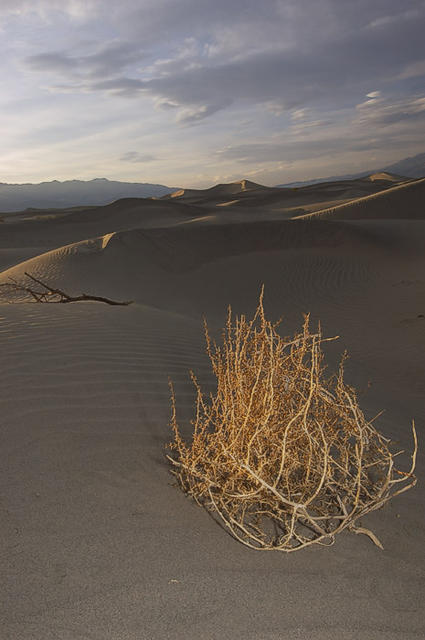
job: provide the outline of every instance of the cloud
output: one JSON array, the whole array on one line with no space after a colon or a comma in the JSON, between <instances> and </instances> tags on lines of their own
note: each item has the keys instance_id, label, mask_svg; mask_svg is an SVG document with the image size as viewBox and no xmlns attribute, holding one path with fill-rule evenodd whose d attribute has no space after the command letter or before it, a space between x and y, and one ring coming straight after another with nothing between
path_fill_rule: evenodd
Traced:
<instances>
[{"instance_id":1,"label":"cloud","mask_svg":"<svg viewBox=\"0 0 425 640\"><path fill-rule=\"evenodd\" d=\"M9 17L18 16L22 17L30 15L37 16L43 20L49 22L52 18L52 14L64 14L77 21L84 20L94 16L101 5L101 0L2 0L0 7L0 18L6 19Z\"/></svg>"},{"instance_id":2,"label":"cloud","mask_svg":"<svg viewBox=\"0 0 425 640\"><path fill-rule=\"evenodd\" d=\"M62 76L73 78L95 78L115 76L132 64L141 62L144 57L143 51L138 46L118 41L113 41L97 47L93 53L76 55L67 51L60 51L50 52L28 56L24 61L27 67L32 71L58 73Z\"/></svg>"},{"instance_id":3,"label":"cloud","mask_svg":"<svg viewBox=\"0 0 425 640\"><path fill-rule=\"evenodd\" d=\"M147 163L158 160L158 158L151 154L146 154L135 151L129 151L122 155L119 160L123 162L140 163Z\"/></svg>"},{"instance_id":4,"label":"cloud","mask_svg":"<svg viewBox=\"0 0 425 640\"><path fill-rule=\"evenodd\" d=\"M425 60L420 60L406 66L406 67L401 73L398 77L401 79L415 78L416 77L425 76Z\"/></svg>"},{"instance_id":5,"label":"cloud","mask_svg":"<svg viewBox=\"0 0 425 640\"><path fill-rule=\"evenodd\" d=\"M379 100L369 100L358 105L359 110L359 114L355 121L355 124L365 125L372 128L380 127L385 128L389 125L402 124L416 125L417 120L425 122L425 96L421 95L392 101L383 99Z\"/></svg>"},{"instance_id":6,"label":"cloud","mask_svg":"<svg viewBox=\"0 0 425 640\"><path fill-rule=\"evenodd\" d=\"M183 43L176 48L171 57L165 58L157 58L152 65L145 70L153 76L166 76L174 73L179 72L183 69L190 69L198 67L200 65L199 58L202 54L202 48L200 43L193 37L184 39Z\"/></svg>"},{"instance_id":7,"label":"cloud","mask_svg":"<svg viewBox=\"0 0 425 640\"><path fill-rule=\"evenodd\" d=\"M279 162L294 162L332 156L335 160L341 154L352 154L373 150L396 149L415 142L425 141L425 135L419 133L425 130L425 95L408 98L392 98L376 97L359 104L355 113L349 116L324 119L316 119L316 113L298 109L292 113L294 123L283 134L265 137L259 142L246 142L239 144L227 145L218 150L217 155L223 159L235 161L242 164L247 163L267 164Z\"/></svg>"},{"instance_id":8,"label":"cloud","mask_svg":"<svg viewBox=\"0 0 425 640\"><path fill-rule=\"evenodd\" d=\"M72 58L63 52L50 52L27 57L25 62L29 69L36 71L50 71L56 73L67 74L76 70L78 66L78 60Z\"/></svg>"},{"instance_id":9,"label":"cloud","mask_svg":"<svg viewBox=\"0 0 425 640\"><path fill-rule=\"evenodd\" d=\"M216 104L202 105L198 107L192 108L186 108L181 110L176 119L178 123L187 124L192 124L204 119L227 106L227 101L220 104Z\"/></svg>"},{"instance_id":10,"label":"cloud","mask_svg":"<svg viewBox=\"0 0 425 640\"><path fill-rule=\"evenodd\" d=\"M399 24L404 21L409 21L417 18L421 16L421 10L423 10L424 6L422 2L409 3L409 4L416 5L409 9L400 12L397 8L393 9L394 13L378 17L374 19L367 24L367 28L372 29L378 29L397 24Z\"/></svg>"},{"instance_id":11,"label":"cloud","mask_svg":"<svg viewBox=\"0 0 425 640\"><path fill-rule=\"evenodd\" d=\"M146 14L143 24L139 12L133 14L135 24L131 26L132 39L107 42L92 52L48 51L29 56L26 61L30 69L44 72L48 71L61 74L62 82L57 87L63 91L69 78L69 91L103 92L127 98L149 94L157 105L179 105L181 110L175 121L186 124L204 120L221 110L238 105L263 105L276 115L313 106L350 101L357 103L359 94L379 95L377 91L368 91L376 82L387 83L423 58L423 37L425 19L409 19L414 7L407 11L401 25L390 19L385 30L374 31L361 24L361 18L344 0L317 0L317 4L302 0L300 6L288 3L266 1L260 15L256 2L237 0L230 4L220 0L213 5L205 0L183 0L177 4L163 1ZM332 11L330 25L341 27L329 32L329 25L322 34L317 27L310 39L301 40L301 36L312 31L312 19L307 20L303 11L307 6L320 25L323 21L322 10ZM169 33L168 52L142 49L141 44L151 43L152 31L157 38ZM219 53L228 50L222 35L231 26L234 31L233 53L229 58ZM298 28L298 41L283 20ZM342 4L353 22L349 25L341 9ZM286 38L278 38L276 24L282 28ZM359 0L358 12L368 3ZM147 39L135 38L138 31Z\"/></svg>"},{"instance_id":12,"label":"cloud","mask_svg":"<svg viewBox=\"0 0 425 640\"><path fill-rule=\"evenodd\" d=\"M298 109L294 110L291 114L291 119L296 122L303 121L307 120L308 114L308 109L304 108L302 109Z\"/></svg>"},{"instance_id":13,"label":"cloud","mask_svg":"<svg viewBox=\"0 0 425 640\"><path fill-rule=\"evenodd\" d=\"M289 139L278 141L270 140L254 143L247 143L236 145L231 145L222 149L217 152L219 158L229 160L235 160L241 163L254 162L258 164L281 162L291 162L305 158L319 157L325 153L335 152L342 148L341 141L338 137L325 140L301 140Z\"/></svg>"},{"instance_id":14,"label":"cloud","mask_svg":"<svg viewBox=\"0 0 425 640\"><path fill-rule=\"evenodd\" d=\"M208 105L210 113L215 113L214 105L229 106L237 102L256 104L274 103L279 105L279 110L302 109L308 106L322 104L329 105L331 101L355 100L359 93L366 93L373 82L388 81L388 77L404 67L404 62L422 46L423 32L418 30L410 37L410 44L399 42L405 52L400 54L397 42L390 44L398 53L387 47L386 38L380 43L367 35L362 38L352 35L336 47L323 42L314 52L298 50L263 52L243 59L217 65L185 70L163 78L153 78L145 83L147 91L164 99L183 105Z\"/></svg>"},{"instance_id":15,"label":"cloud","mask_svg":"<svg viewBox=\"0 0 425 640\"><path fill-rule=\"evenodd\" d=\"M2 78L9 91L0 97L3 113L21 115L15 126L15 138L29 131L28 145L37 144L30 132L39 131L37 142L62 140L61 126L71 140L76 129L75 117L91 112L87 135L80 139L83 162L91 156L90 128L96 131L96 144L110 139L112 128L117 128L114 159L119 171L137 172L139 161L150 171L167 171L167 155L173 160L177 177L170 181L181 184L184 171L207 172L234 174L244 162L244 173L265 165L303 162L310 167L328 152L330 164L343 153L364 154L372 148L391 153L404 144L409 153L420 152L412 147L424 140L421 76L425 74L423 40L425 29L425 0L355 0L245 0L142 0L1 0L0 13L4 49ZM161 148L161 163L155 164L143 150ZM51 108L56 114L55 123L49 118ZM181 160L183 147L186 158L184 169ZM14 143L9 129L10 149ZM96 120L101 112L101 127Z\"/></svg>"},{"instance_id":16,"label":"cloud","mask_svg":"<svg viewBox=\"0 0 425 640\"><path fill-rule=\"evenodd\" d=\"M379 137L359 139L350 138L349 132L345 130L343 140L336 132L335 136L312 140L286 140L277 142L268 140L263 142L230 146L223 148L217 152L217 156L223 161L233 161L244 166L252 165L259 167L263 165L270 166L283 163L293 164L297 162L330 159L337 168L339 156L368 152L382 149L382 141ZM404 145L405 141L399 144L395 138L388 137L388 142L395 148Z\"/></svg>"},{"instance_id":17,"label":"cloud","mask_svg":"<svg viewBox=\"0 0 425 640\"><path fill-rule=\"evenodd\" d=\"M80 85L81 90L86 91L98 91L110 93L110 94L130 98L137 97L142 92L148 90L145 82L141 80L133 78L122 77L120 78L115 78L108 80L84 83Z\"/></svg>"},{"instance_id":18,"label":"cloud","mask_svg":"<svg viewBox=\"0 0 425 640\"><path fill-rule=\"evenodd\" d=\"M176 102L169 101L165 99L158 99L155 103L155 108L159 110L169 111L170 110L178 109L180 105Z\"/></svg>"}]
</instances>

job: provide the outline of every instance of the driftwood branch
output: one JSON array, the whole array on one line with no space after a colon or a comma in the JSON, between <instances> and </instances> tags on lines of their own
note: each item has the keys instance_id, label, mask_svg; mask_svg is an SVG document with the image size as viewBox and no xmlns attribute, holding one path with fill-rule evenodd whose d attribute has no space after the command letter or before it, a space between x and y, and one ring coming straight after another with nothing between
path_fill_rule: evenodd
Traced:
<instances>
[{"instance_id":1,"label":"driftwood branch","mask_svg":"<svg viewBox=\"0 0 425 640\"><path fill-rule=\"evenodd\" d=\"M26 277L42 288L41 290L35 287L31 284L22 283L10 277L10 282L0 284L0 287L9 288L9 291L27 293L38 303L69 303L83 301L93 301L102 302L111 305L127 306L134 301L117 301L101 296L90 295L83 293L77 296L72 296L60 289L51 287L46 283L27 272L24 272Z\"/></svg>"}]
</instances>

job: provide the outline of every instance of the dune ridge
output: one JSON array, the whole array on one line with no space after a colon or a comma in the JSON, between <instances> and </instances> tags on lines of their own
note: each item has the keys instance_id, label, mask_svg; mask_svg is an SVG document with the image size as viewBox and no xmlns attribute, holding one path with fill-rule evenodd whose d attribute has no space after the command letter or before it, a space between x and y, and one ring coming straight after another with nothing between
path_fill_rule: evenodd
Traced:
<instances>
[{"instance_id":1,"label":"dune ridge","mask_svg":"<svg viewBox=\"0 0 425 640\"><path fill-rule=\"evenodd\" d=\"M425 215L425 178L406 183L398 184L386 190L331 207L298 217L307 218L313 218L318 217L336 220L371 219L381 218L388 219L400 218L405 219L423 219Z\"/></svg>"}]
</instances>

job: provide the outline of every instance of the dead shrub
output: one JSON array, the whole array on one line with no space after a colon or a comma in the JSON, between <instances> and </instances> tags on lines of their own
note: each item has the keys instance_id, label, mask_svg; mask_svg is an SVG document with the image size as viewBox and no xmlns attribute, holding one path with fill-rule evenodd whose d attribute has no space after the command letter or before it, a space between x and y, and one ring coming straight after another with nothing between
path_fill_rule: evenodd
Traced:
<instances>
[{"instance_id":1,"label":"dead shrub","mask_svg":"<svg viewBox=\"0 0 425 640\"><path fill-rule=\"evenodd\" d=\"M307 316L301 332L284 340L264 315L262 290L255 316L249 321L242 315L233 322L230 306L221 347L212 340L205 322L207 350L217 382L217 392L205 398L195 376L191 374L197 393L193 438L190 444L184 443L178 428L174 390L171 384L173 442L169 446L173 454L168 457L181 488L197 502L219 516L234 537L247 546L259 550L274 549L289 552L314 544L331 545L337 534L346 529L367 535L382 549L381 543L371 531L356 524L359 519L416 484L414 473L417 447L416 431L412 423L414 446L410 471L406 472L395 469L394 457L402 452L391 453L389 440L379 433L359 408L355 391L344 382L344 356L337 374L329 377L324 376L322 343L336 338L322 338L320 327L312 334Z\"/></svg>"}]
</instances>

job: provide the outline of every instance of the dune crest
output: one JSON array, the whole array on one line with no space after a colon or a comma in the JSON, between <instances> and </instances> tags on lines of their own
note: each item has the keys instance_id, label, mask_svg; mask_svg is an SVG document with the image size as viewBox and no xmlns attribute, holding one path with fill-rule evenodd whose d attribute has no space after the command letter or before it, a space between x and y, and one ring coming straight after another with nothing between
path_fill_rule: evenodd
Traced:
<instances>
[{"instance_id":1,"label":"dune crest","mask_svg":"<svg viewBox=\"0 0 425 640\"><path fill-rule=\"evenodd\" d=\"M324 218L338 220L383 219L425 219L425 178L396 185L386 190L331 207L301 216L303 219Z\"/></svg>"},{"instance_id":2,"label":"dune crest","mask_svg":"<svg viewBox=\"0 0 425 640\"><path fill-rule=\"evenodd\" d=\"M371 181L374 181L378 180L382 181L395 182L399 183L399 182L412 180L409 178L405 177L394 174L387 172L380 172L369 175L367 178Z\"/></svg>"}]
</instances>

